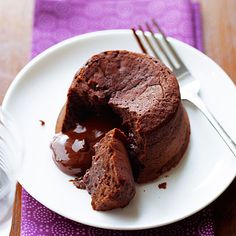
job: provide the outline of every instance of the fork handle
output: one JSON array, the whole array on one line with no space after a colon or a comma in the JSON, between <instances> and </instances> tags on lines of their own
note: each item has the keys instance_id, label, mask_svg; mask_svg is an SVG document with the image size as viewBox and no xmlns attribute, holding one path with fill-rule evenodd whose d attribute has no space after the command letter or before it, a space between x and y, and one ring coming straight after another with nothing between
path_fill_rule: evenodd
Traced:
<instances>
[{"instance_id":1,"label":"fork handle","mask_svg":"<svg viewBox=\"0 0 236 236\"><path fill-rule=\"evenodd\" d=\"M183 100L187 100L197 107L204 115L214 128L218 133L225 143L229 148L236 158L236 144L220 124L214 116L206 106L204 102L202 100L198 95L190 95Z\"/></svg>"}]
</instances>

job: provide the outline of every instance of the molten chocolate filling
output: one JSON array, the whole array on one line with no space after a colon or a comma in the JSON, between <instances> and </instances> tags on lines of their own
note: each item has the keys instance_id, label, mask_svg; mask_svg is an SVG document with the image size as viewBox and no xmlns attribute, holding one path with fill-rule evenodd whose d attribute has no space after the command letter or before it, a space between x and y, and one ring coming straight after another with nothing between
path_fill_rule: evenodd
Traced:
<instances>
[{"instance_id":1,"label":"molten chocolate filling","mask_svg":"<svg viewBox=\"0 0 236 236\"><path fill-rule=\"evenodd\" d=\"M92 158L94 154L94 150L93 146L110 130L116 127L121 127L121 119L110 110L106 110L101 114L89 114L84 120L80 120L77 124L76 128L67 132L63 133L59 133L55 135L51 144L51 148L53 151L53 159L57 166L65 173L70 175L79 177L84 175L85 171L91 166Z\"/></svg>"}]
</instances>

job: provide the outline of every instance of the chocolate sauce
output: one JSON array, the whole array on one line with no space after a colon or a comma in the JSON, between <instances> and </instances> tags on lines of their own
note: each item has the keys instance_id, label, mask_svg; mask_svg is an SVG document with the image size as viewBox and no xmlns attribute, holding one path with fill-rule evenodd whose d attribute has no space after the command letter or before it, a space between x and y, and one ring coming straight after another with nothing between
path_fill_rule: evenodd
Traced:
<instances>
[{"instance_id":1,"label":"chocolate sauce","mask_svg":"<svg viewBox=\"0 0 236 236\"><path fill-rule=\"evenodd\" d=\"M134 28L132 28L133 35L134 35L137 42L139 46L143 53L147 54L147 51L144 46L136 32Z\"/></svg>"},{"instance_id":2,"label":"chocolate sauce","mask_svg":"<svg viewBox=\"0 0 236 236\"><path fill-rule=\"evenodd\" d=\"M92 160L92 156L94 155L94 150L93 146L110 130L116 127L121 127L121 122L118 116L109 111L102 114L98 116L96 115L91 115L84 120L79 122L74 130L69 131L65 133L59 133L55 135L53 140L51 144L51 148L53 151L53 159L57 166L65 173L74 176L82 176L88 168L90 168Z\"/></svg>"}]
</instances>

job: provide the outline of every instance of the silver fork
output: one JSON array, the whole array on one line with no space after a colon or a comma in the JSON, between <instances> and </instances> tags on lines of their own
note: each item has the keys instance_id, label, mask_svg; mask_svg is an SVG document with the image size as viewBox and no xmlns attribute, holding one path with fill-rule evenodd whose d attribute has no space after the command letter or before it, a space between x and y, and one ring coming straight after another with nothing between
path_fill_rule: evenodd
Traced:
<instances>
[{"instance_id":1,"label":"silver fork","mask_svg":"<svg viewBox=\"0 0 236 236\"><path fill-rule=\"evenodd\" d=\"M197 79L192 76L190 72L181 59L171 44L170 44L165 35L155 20L151 21L162 37L163 43L159 38L155 36L153 31L148 23L146 23L146 27L150 33L151 40L156 43L155 48L150 39L144 32L143 28L139 24L138 28L142 33L142 35L148 46L155 56L156 57L161 60L160 53L155 49L156 45L162 53L166 60L169 64L174 74L175 74L180 85L181 99L186 100L190 102L194 105L200 110L215 129L229 148L236 158L236 144L223 128L214 116L206 106L198 94L200 90L200 83ZM135 37L143 53L148 53L142 41L141 37L137 34L135 29L132 29ZM177 67L175 62L179 65Z\"/></svg>"}]
</instances>

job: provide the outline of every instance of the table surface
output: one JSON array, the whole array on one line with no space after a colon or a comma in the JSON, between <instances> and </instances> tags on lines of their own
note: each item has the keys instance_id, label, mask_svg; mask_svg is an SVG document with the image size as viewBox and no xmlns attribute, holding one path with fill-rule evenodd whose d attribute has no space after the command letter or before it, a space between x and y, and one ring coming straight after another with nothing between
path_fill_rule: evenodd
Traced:
<instances>
[{"instance_id":1,"label":"table surface","mask_svg":"<svg viewBox=\"0 0 236 236\"><path fill-rule=\"evenodd\" d=\"M19 71L29 60L31 48L31 33L33 18L34 0L9 0L7 1L0 1L0 89L0 102L1 102L8 87L15 76ZM202 14L204 38L204 45L206 54L218 63L228 74L236 84L236 22L235 18L236 6L236 0L200 0L202 7ZM214 211L215 229L216 235L229 236L236 236L236 180L234 180L227 190L216 200L211 205ZM20 235L21 192L21 187L18 183L16 194L11 234L15 236Z\"/></svg>"}]
</instances>

